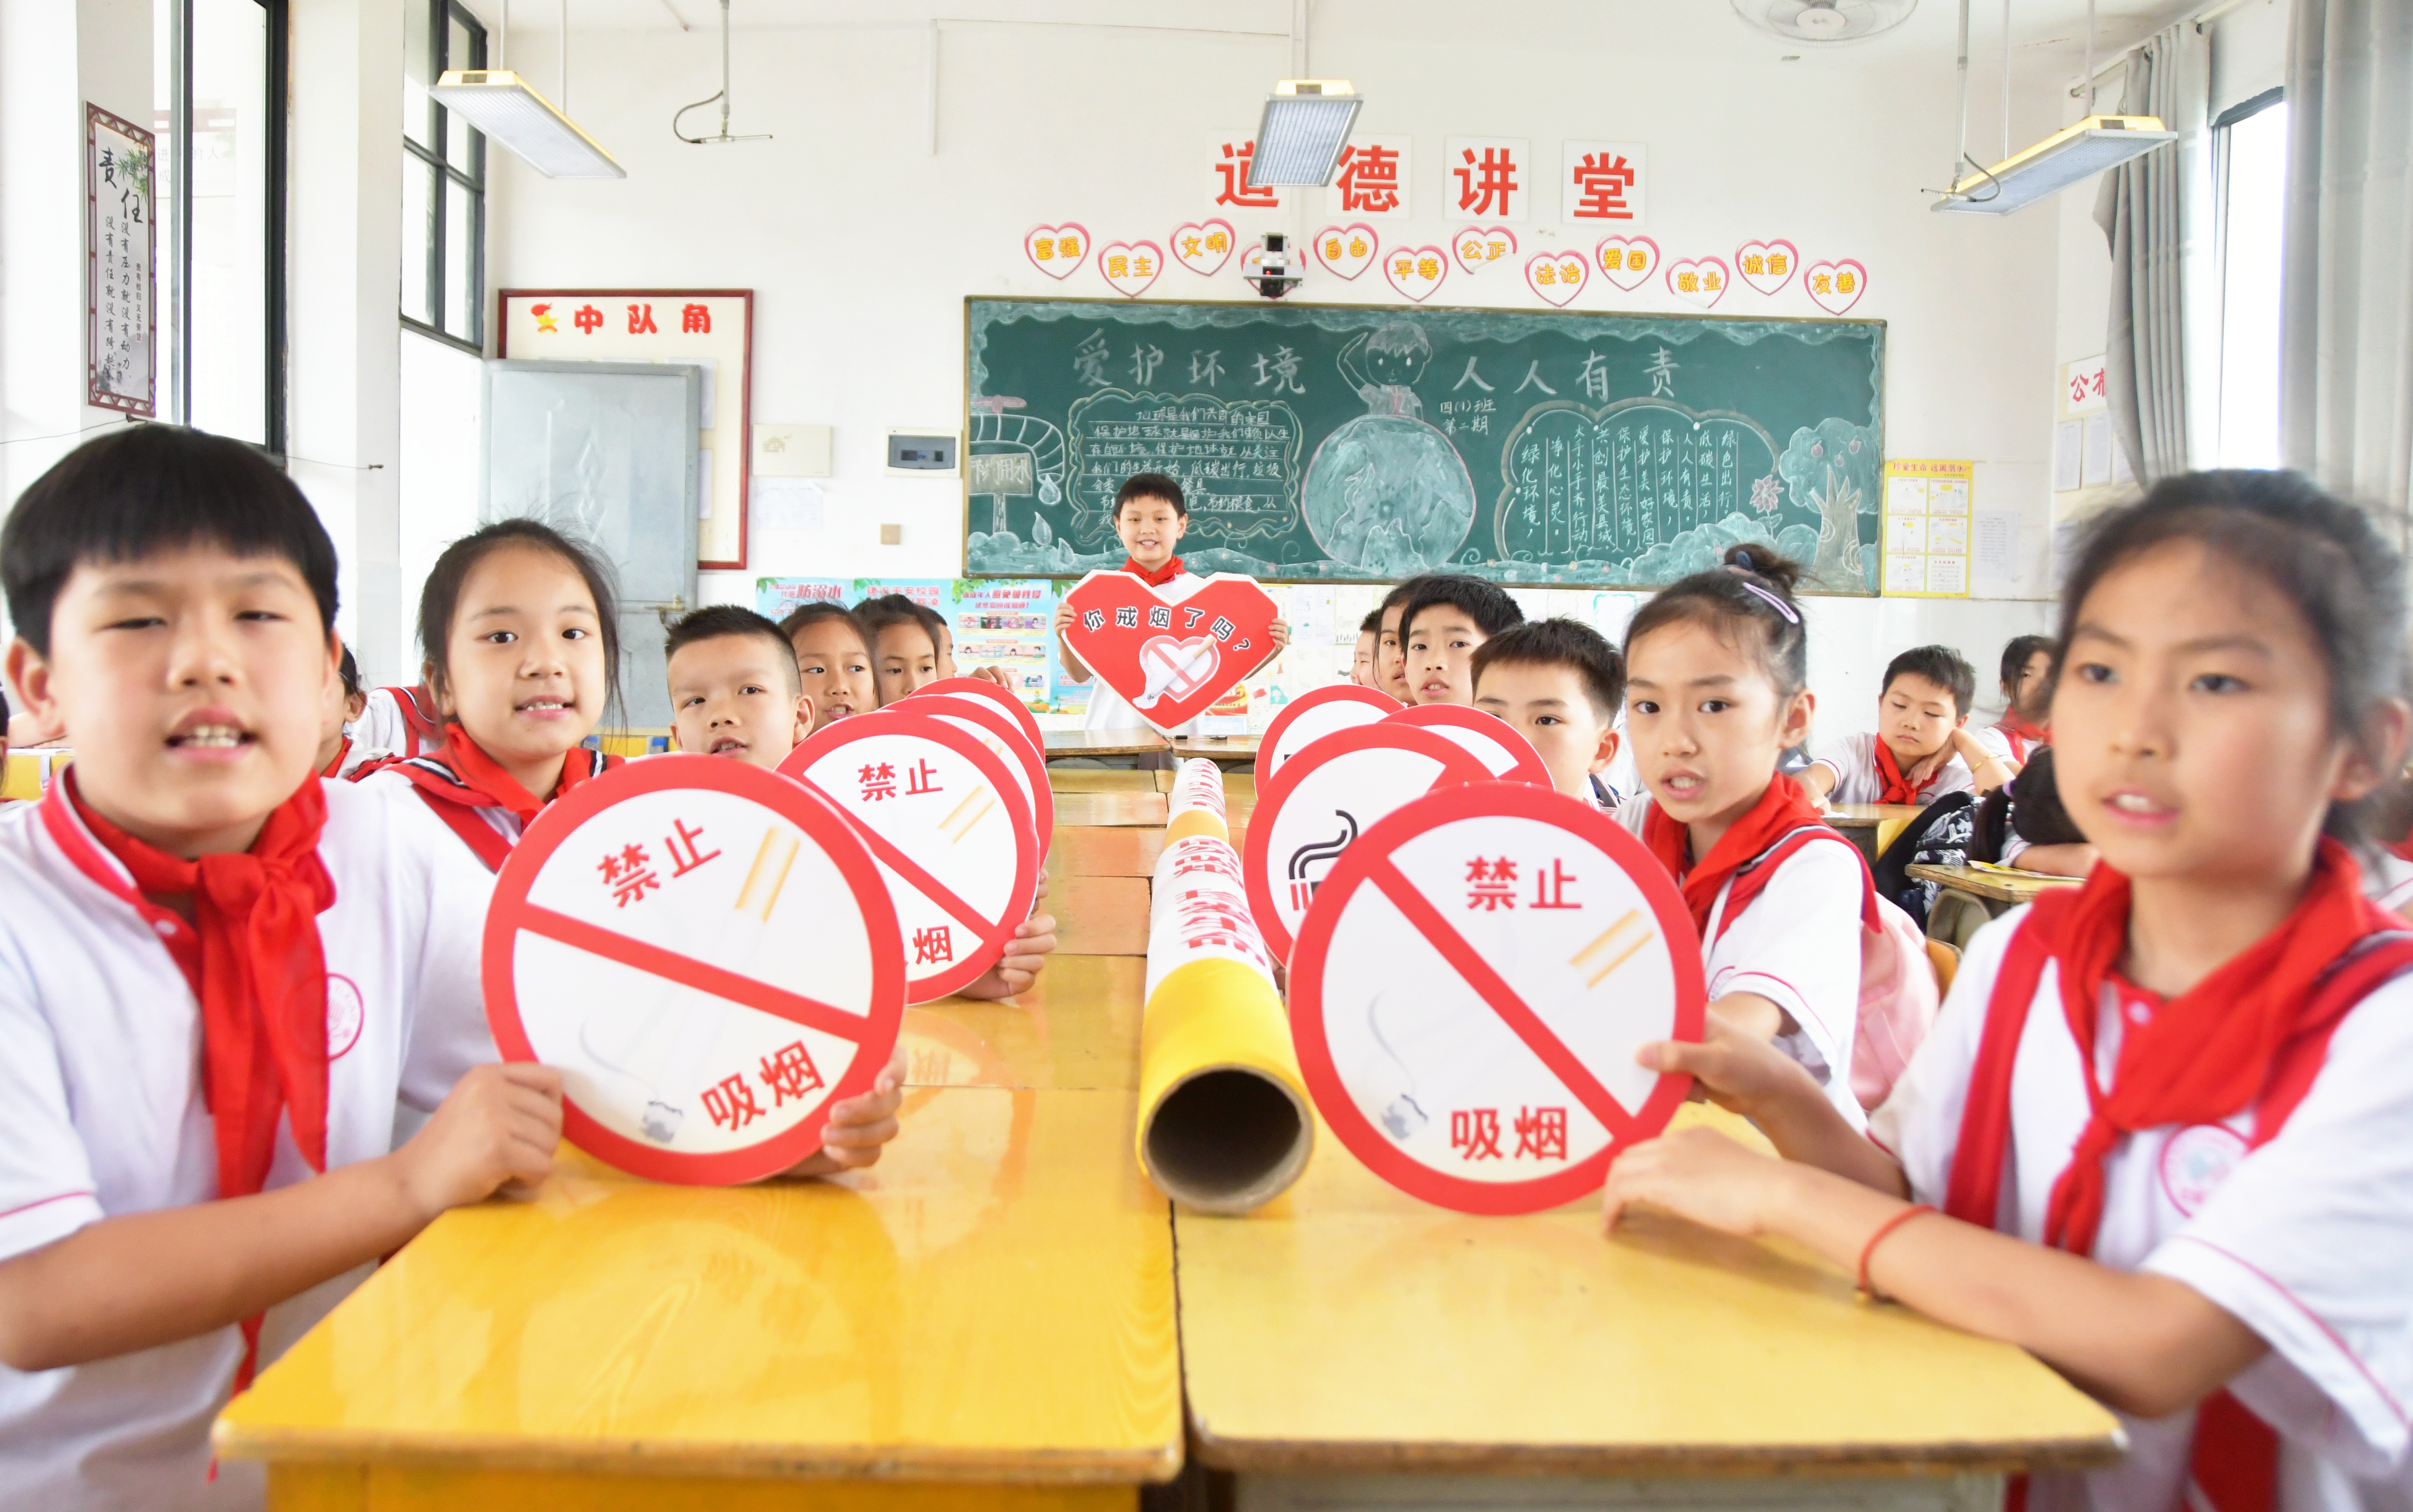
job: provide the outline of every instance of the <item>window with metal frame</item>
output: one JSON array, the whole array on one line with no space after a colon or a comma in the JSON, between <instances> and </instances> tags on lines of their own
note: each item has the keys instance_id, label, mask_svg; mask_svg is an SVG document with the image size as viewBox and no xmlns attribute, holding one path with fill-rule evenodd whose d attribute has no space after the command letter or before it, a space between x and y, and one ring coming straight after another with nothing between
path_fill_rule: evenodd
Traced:
<instances>
[{"instance_id":1,"label":"window with metal frame","mask_svg":"<svg viewBox=\"0 0 2413 1512\"><path fill-rule=\"evenodd\" d=\"M2216 461L2223 467L2271 467L2279 466L2281 257L2286 203L2288 115L2283 89L2272 89L2222 112L2213 123L2218 281Z\"/></svg>"},{"instance_id":2,"label":"window with metal frame","mask_svg":"<svg viewBox=\"0 0 2413 1512\"><path fill-rule=\"evenodd\" d=\"M406 0L401 319L407 327L474 352L483 349L486 144L482 133L457 120L429 96L428 88L449 69L481 69L486 67L488 36L485 27L460 0Z\"/></svg>"}]
</instances>

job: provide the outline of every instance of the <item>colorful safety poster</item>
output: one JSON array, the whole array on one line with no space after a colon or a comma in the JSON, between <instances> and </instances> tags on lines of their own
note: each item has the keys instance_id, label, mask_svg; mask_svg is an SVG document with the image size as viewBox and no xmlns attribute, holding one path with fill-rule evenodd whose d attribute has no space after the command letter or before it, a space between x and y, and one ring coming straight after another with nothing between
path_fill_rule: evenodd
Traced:
<instances>
[{"instance_id":1,"label":"colorful safety poster","mask_svg":"<svg viewBox=\"0 0 2413 1512\"><path fill-rule=\"evenodd\" d=\"M488 915L481 965L489 1022L503 1058L554 1065L564 1075L565 1134L576 1147L633 1174L686 1184L732 1184L785 1171L818 1149L829 1104L864 1092L885 1066L902 1017L905 971L896 915L869 851L837 810L792 781L743 763L688 754L630 763L578 788L545 810L500 869Z\"/></svg>"},{"instance_id":2,"label":"colorful safety poster","mask_svg":"<svg viewBox=\"0 0 2413 1512\"><path fill-rule=\"evenodd\" d=\"M1061 680L1051 625L1063 585L1048 579L963 579L765 577L756 579L757 610L776 621L807 602L827 601L851 606L870 598L896 592L946 616L955 643L955 659L961 672L994 666L1005 673L1013 694L1033 713L1078 714L1086 710L1087 686Z\"/></svg>"},{"instance_id":3,"label":"colorful safety poster","mask_svg":"<svg viewBox=\"0 0 2413 1512\"><path fill-rule=\"evenodd\" d=\"M1635 1063L1641 1044L1702 1036L1706 999L1696 935L1674 883L1632 834L1586 804L1524 783L1481 782L1423 796L1374 825L1334 865L1308 912L1290 959L1291 1019L1299 1061L1321 1116L1367 1167L1413 1196L1462 1212L1505 1214L1553 1208L1599 1188L1616 1149L1659 1134L1688 1093L1690 1077L1656 1074Z\"/></svg>"},{"instance_id":4,"label":"colorful safety poster","mask_svg":"<svg viewBox=\"0 0 2413 1512\"><path fill-rule=\"evenodd\" d=\"M1882 533L1884 573L1882 591L1887 596L1966 598L1971 588L1974 462L1932 459L1888 459L1885 466Z\"/></svg>"}]
</instances>

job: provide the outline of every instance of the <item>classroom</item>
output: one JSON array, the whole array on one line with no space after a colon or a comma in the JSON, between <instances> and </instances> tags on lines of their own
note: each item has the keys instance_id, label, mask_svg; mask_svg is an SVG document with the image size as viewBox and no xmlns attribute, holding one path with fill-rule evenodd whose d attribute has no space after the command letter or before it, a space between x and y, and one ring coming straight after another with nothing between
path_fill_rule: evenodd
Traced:
<instances>
[{"instance_id":1,"label":"classroom","mask_svg":"<svg viewBox=\"0 0 2413 1512\"><path fill-rule=\"evenodd\" d=\"M1351 1508L2354 1509L2413 1504L2413 659L2406 572L2413 455L2413 0L0 0L0 1507L1246 1512Z\"/></svg>"}]
</instances>

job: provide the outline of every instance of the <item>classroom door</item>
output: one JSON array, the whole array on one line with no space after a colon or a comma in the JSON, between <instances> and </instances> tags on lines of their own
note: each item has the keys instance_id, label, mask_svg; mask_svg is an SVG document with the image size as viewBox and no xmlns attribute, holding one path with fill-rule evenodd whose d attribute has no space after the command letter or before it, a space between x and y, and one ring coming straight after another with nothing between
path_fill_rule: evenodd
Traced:
<instances>
[{"instance_id":1,"label":"classroom door","mask_svg":"<svg viewBox=\"0 0 2413 1512\"><path fill-rule=\"evenodd\" d=\"M604 718L604 727L653 732L666 729L671 721L662 648L666 623L695 604L703 470L700 444L702 369L692 364L493 361L485 363L485 437L481 519L533 518L593 545L613 564L618 579L621 704Z\"/></svg>"}]
</instances>

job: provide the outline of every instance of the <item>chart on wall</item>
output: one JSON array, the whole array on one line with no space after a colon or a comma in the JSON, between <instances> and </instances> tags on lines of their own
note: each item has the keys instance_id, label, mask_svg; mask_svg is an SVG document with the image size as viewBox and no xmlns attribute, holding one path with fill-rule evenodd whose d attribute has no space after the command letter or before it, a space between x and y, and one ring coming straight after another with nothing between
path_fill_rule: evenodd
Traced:
<instances>
[{"instance_id":1,"label":"chart on wall","mask_svg":"<svg viewBox=\"0 0 2413 1512\"><path fill-rule=\"evenodd\" d=\"M1111 503L1122 481L1137 471L1168 472L1183 485L1192 522L1181 550L1190 570L1301 581L1388 581L1443 568L1513 585L1655 586L1711 566L1736 542L1764 541L1806 564L1819 591L1865 594L1876 591L1883 458L1883 322L1370 307L973 298L967 301L966 561L973 576L1067 576L1121 564Z\"/></svg>"}]
</instances>

